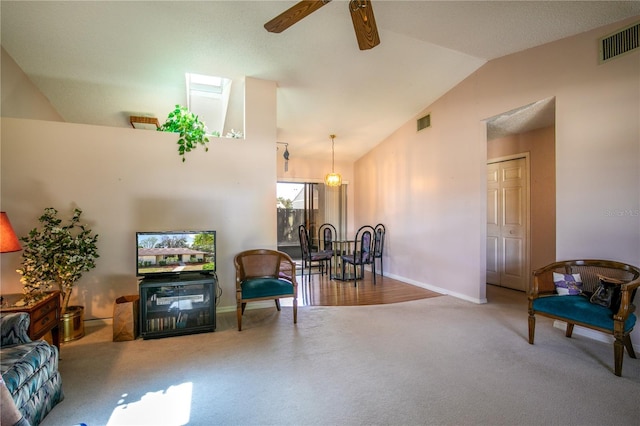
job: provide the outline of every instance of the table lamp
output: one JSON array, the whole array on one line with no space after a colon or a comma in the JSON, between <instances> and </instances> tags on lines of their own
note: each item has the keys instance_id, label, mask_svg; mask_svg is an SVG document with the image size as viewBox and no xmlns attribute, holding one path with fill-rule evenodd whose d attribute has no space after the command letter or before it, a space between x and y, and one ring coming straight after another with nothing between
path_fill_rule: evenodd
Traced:
<instances>
[{"instance_id":1,"label":"table lamp","mask_svg":"<svg viewBox=\"0 0 640 426\"><path fill-rule=\"evenodd\" d=\"M18 239L13 229L9 219L6 212L0 212L0 253L14 252L22 249Z\"/></svg>"}]
</instances>

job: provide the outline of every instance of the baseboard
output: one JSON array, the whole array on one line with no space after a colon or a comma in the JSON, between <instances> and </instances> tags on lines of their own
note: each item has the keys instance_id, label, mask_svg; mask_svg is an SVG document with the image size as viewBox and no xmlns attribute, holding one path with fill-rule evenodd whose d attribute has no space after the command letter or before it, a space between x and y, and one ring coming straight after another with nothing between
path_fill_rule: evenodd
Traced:
<instances>
[{"instance_id":1,"label":"baseboard","mask_svg":"<svg viewBox=\"0 0 640 426\"><path fill-rule=\"evenodd\" d=\"M487 304L487 299L485 298L481 299L477 298L473 298L463 294L455 292L435 286L412 280L405 277L387 273L385 276L393 279L399 281L413 285L422 288L436 292L444 295L448 295L463 300L477 304Z\"/></svg>"},{"instance_id":2,"label":"baseboard","mask_svg":"<svg viewBox=\"0 0 640 426\"><path fill-rule=\"evenodd\" d=\"M234 312L236 309L236 305L229 305L231 306L216 307L216 313L223 313ZM247 309L251 309L251 307L248 303L247 308ZM260 302L254 302L257 304Z\"/></svg>"},{"instance_id":3,"label":"baseboard","mask_svg":"<svg viewBox=\"0 0 640 426\"><path fill-rule=\"evenodd\" d=\"M265 300L263 301L258 301L247 303L245 310L261 309L264 308L275 307L275 304L273 300ZM221 313L236 312L237 305L229 305L231 306L216 307L216 312ZM287 306L284 303L283 306Z\"/></svg>"},{"instance_id":4,"label":"baseboard","mask_svg":"<svg viewBox=\"0 0 640 426\"><path fill-rule=\"evenodd\" d=\"M88 327L98 327L111 326L113 323L113 318L104 318L100 319L89 319L84 321L84 324L85 328Z\"/></svg>"},{"instance_id":5,"label":"baseboard","mask_svg":"<svg viewBox=\"0 0 640 426\"><path fill-rule=\"evenodd\" d=\"M573 334L578 335L594 340L609 344L613 344L615 340L613 336L594 330L575 325L574 327ZM553 327L561 330L566 332L567 323L559 320L554 320ZM634 343L634 351L640 351L640 346Z\"/></svg>"}]
</instances>

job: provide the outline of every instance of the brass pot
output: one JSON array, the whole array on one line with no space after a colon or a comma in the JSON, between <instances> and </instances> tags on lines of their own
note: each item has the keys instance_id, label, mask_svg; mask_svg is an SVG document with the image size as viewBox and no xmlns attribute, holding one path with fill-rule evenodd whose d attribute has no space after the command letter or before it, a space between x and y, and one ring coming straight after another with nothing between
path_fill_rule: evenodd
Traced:
<instances>
[{"instance_id":1,"label":"brass pot","mask_svg":"<svg viewBox=\"0 0 640 426\"><path fill-rule=\"evenodd\" d=\"M84 306L68 306L66 312L62 315L61 322L61 341L66 342L79 339L85 335L84 326Z\"/></svg>"}]
</instances>

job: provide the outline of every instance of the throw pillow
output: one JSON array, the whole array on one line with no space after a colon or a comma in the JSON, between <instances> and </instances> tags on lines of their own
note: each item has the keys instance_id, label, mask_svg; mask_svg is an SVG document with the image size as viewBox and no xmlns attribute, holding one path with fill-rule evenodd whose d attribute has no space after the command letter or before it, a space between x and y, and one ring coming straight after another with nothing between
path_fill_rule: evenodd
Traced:
<instances>
[{"instance_id":1,"label":"throw pillow","mask_svg":"<svg viewBox=\"0 0 640 426\"><path fill-rule=\"evenodd\" d=\"M554 272L553 274L553 278L556 290L559 295L578 295L582 293L583 286L582 281L580 274L562 274Z\"/></svg>"},{"instance_id":2,"label":"throw pillow","mask_svg":"<svg viewBox=\"0 0 640 426\"><path fill-rule=\"evenodd\" d=\"M590 299L590 302L596 304L609 308L615 313L619 310L621 299L621 294L620 285L626 282L618 279L608 277L597 274L600 281L599 285Z\"/></svg>"}]
</instances>

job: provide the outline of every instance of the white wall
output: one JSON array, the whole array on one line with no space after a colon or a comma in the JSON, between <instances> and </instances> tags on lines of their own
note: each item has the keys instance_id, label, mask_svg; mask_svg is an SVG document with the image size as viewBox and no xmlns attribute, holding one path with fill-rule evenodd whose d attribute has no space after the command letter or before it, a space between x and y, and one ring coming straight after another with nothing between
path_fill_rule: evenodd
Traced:
<instances>
[{"instance_id":1,"label":"white wall","mask_svg":"<svg viewBox=\"0 0 640 426\"><path fill-rule=\"evenodd\" d=\"M201 147L187 154L184 164L177 153L176 135L162 132L9 118L1 118L1 209L7 212L18 235L25 235L33 228L45 207L53 206L67 216L75 206L82 208L84 218L99 235L99 258L96 267L79 281L70 303L84 305L87 319L111 317L115 297L138 292L135 274L135 230L212 229L217 230L217 256L218 275L223 292L220 307L235 306L235 274L232 257L239 251L251 248L276 248L276 163L273 153L276 137L276 86L274 82L247 78L245 84L245 140L213 138L206 153ZM20 253L2 254L2 293L22 292L16 271L21 259Z\"/></svg>"},{"instance_id":2,"label":"white wall","mask_svg":"<svg viewBox=\"0 0 640 426\"><path fill-rule=\"evenodd\" d=\"M597 59L597 39L636 21L638 17L489 62L452 90L422 111L355 164L355 212L357 221L367 221L374 211L387 226L385 272L411 282L444 290L479 303L485 300L486 218L486 130L482 120L554 95L556 99L556 206L557 226L556 255L558 259L604 258L640 265L640 52L634 52L599 66ZM431 112L432 128L417 133L415 119ZM639 327L634 333L635 342L640 341Z\"/></svg>"}]
</instances>

